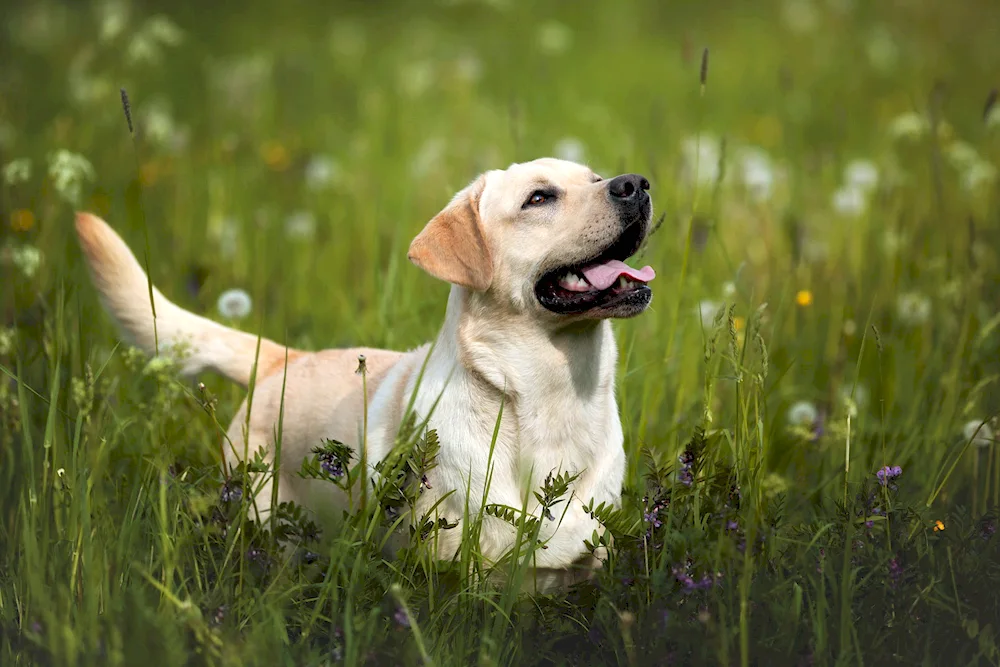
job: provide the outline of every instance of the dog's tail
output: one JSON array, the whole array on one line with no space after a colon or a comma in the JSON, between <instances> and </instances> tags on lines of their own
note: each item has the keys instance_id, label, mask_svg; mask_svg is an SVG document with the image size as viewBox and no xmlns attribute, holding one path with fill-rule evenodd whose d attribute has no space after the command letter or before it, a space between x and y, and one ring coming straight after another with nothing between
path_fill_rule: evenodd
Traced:
<instances>
[{"instance_id":1,"label":"dog's tail","mask_svg":"<svg viewBox=\"0 0 1000 667\"><path fill-rule=\"evenodd\" d=\"M261 378L281 368L286 361L301 356L301 352L288 349L272 341L226 327L178 307L153 288L154 319L147 276L134 255L122 239L100 217L81 212L76 214L76 231L92 277L103 304L130 343L150 354L158 353L176 358L184 374L190 376L207 369L212 370L245 387L249 385L256 361L256 378Z\"/></svg>"}]
</instances>

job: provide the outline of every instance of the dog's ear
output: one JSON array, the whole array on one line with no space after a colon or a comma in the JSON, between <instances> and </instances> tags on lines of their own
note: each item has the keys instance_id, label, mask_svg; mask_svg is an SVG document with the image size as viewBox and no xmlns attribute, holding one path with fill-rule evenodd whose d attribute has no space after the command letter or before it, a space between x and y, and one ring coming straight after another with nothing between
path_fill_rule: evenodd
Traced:
<instances>
[{"instance_id":1,"label":"dog's ear","mask_svg":"<svg viewBox=\"0 0 1000 667\"><path fill-rule=\"evenodd\" d=\"M486 240L479 213L479 200L485 185L485 174L456 195L448 206L435 216L413 240L409 248L408 257L414 264L436 278L480 292L487 290L492 283L493 273L492 258Z\"/></svg>"}]
</instances>

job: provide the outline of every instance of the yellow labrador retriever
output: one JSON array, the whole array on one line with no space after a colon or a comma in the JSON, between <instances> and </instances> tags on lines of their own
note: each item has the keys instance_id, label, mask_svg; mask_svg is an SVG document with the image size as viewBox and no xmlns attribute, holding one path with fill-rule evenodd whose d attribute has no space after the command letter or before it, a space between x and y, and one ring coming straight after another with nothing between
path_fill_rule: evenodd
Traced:
<instances>
[{"instance_id":1,"label":"yellow labrador retriever","mask_svg":"<svg viewBox=\"0 0 1000 667\"><path fill-rule=\"evenodd\" d=\"M558 506L555 518L541 521L544 548L535 552L535 571L547 577L544 587L575 580L572 565L600 566L583 544L599 526L583 509L589 501L619 503L625 463L622 428L615 394L617 349L609 319L634 317L650 305L652 268L633 269L623 262L636 253L648 233L652 211L648 180L633 173L606 180L574 162L545 158L484 173L459 193L413 240L407 256L420 268L451 285L445 317L435 343L406 352L361 348L309 352L289 349L272 341L258 337L228 328L177 307L154 288L156 334L161 355L180 343L187 349L179 358L188 376L209 368L247 388L257 358L255 389L248 432L245 401L228 429L230 464L249 445L249 452L273 446L285 384L278 501L294 501L322 516L346 503L345 495L331 483L299 476L302 461L326 438L338 440L359 451L364 407L358 356L366 356L368 401L367 463L370 468L390 451L412 394L414 412L438 432L441 448L421 501L427 509L448 492L437 513L452 522L478 514L484 500L534 512L540 509L533 496L549 473L577 473L568 507ZM146 274L121 238L97 216L79 212L75 228L103 303L130 342L151 353L154 349L154 327ZM481 527L479 551L490 562L500 558L515 545L515 529L498 518L487 517ZM463 534L461 525L438 534L438 558L455 555ZM265 516L273 495L269 484L256 495L257 510ZM488 461L501 403L503 410L489 471Z\"/></svg>"}]
</instances>

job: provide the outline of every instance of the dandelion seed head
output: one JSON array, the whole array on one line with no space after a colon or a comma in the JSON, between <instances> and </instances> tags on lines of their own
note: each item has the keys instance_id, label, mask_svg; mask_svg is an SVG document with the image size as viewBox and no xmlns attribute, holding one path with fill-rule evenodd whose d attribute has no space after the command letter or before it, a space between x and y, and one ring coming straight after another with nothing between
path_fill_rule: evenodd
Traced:
<instances>
[{"instance_id":1,"label":"dandelion seed head","mask_svg":"<svg viewBox=\"0 0 1000 667\"><path fill-rule=\"evenodd\" d=\"M553 153L554 157L564 160L577 163L584 163L586 159L586 150L584 145L579 139L572 137L566 137L558 142L555 146Z\"/></svg>"},{"instance_id":2,"label":"dandelion seed head","mask_svg":"<svg viewBox=\"0 0 1000 667\"><path fill-rule=\"evenodd\" d=\"M809 401L801 400L794 403L788 410L787 417L789 424L793 426L812 426L819 420L819 412L816 405Z\"/></svg>"},{"instance_id":3,"label":"dandelion seed head","mask_svg":"<svg viewBox=\"0 0 1000 667\"><path fill-rule=\"evenodd\" d=\"M879 171L875 164L868 160L860 159L855 159L847 164L844 171L844 181L847 186L857 188L865 192L869 192L873 190L877 187L879 180Z\"/></svg>"},{"instance_id":4,"label":"dandelion seed head","mask_svg":"<svg viewBox=\"0 0 1000 667\"><path fill-rule=\"evenodd\" d=\"M252 300L249 294L244 290L238 288L234 288L225 291L220 296L218 300L217 307L219 312L222 317L233 320L238 320L243 319L249 315L252 309Z\"/></svg>"},{"instance_id":5,"label":"dandelion seed head","mask_svg":"<svg viewBox=\"0 0 1000 667\"><path fill-rule=\"evenodd\" d=\"M856 219L862 216L867 209L868 203L866 193L863 189L855 185L848 184L841 187L834 192L831 203L834 211L843 217Z\"/></svg>"},{"instance_id":6,"label":"dandelion seed head","mask_svg":"<svg viewBox=\"0 0 1000 667\"><path fill-rule=\"evenodd\" d=\"M902 323L911 326L918 326L927 322L931 313L931 303L929 298L920 292L912 291L900 294L897 298L896 309L898 317Z\"/></svg>"},{"instance_id":7,"label":"dandelion seed head","mask_svg":"<svg viewBox=\"0 0 1000 667\"><path fill-rule=\"evenodd\" d=\"M313 190L321 190L327 188L339 179L341 172L340 165L332 157L324 155L316 155L311 158L307 164L305 170L305 183L308 189Z\"/></svg>"},{"instance_id":8,"label":"dandelion seed head","mask_svg":"<svg viewBox=\"0 0 1000 667\"><path fill-rule=\"evenodd\" d=\"M309 211L301 210L293 213L285 220L285 229L286 235L290 238L298 240L308 240L314 237L316 229L316 217Z\"/></svg>"},{"instance_id":9,"label":"dandelion seed head","mask_svg":"<svg viewBox=\"0 0 1000 667\"><path fill-rule=\"evenodd\" d=\"M702 300L697 307L698 314L702 327L706 329L711 329L714 323L715 318L719 312L723 305L718 302L709 300Z\"/></svg>"},{"instance_id":10,"label":"dandelion seed head","mask_svg":"<svg viewBox=\"0 0 1000 667\"><path fill-rule=\"evenodd\" d=\"M971 441L971 444L978 447L986 447L994 444L994 434L992 429L988 423L985 423L981 420L969 420L963 427L962 432L963 436L966 441Z\"/></svg>"},{"instance_id":11,"label":"dandelion seed head","mask_svg":"<svg viewBox=\"0 0 1000 667\"><path fill-rule=\"evenodd\" d=\"M739 160L741 175L744 185L753 199L760 202L768 201L772 197L776 179L775 170L769 155L761 149L752 147L741 149Z\"/></svg>"},{"instance_id":12,"label":"dandelion seed head","mask_svg":"<svg viewBox=\"0 0 1000 667\"><path fill-rule=\"evenodd\" d=\"M681 154L684 173L689 182L701 186L713 186L720 176L719 164L721 155L721 145L718 139L711 135L690 136L681 141Z\"/></svg>"}]
</instances>

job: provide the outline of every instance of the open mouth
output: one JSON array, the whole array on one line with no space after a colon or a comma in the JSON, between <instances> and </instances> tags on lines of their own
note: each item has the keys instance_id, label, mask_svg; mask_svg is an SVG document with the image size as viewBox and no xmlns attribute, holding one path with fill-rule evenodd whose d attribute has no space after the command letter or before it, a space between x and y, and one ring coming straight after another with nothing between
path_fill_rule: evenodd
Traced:
<instances>
[{"instance_id":1,"label":"open mouth","mask_svg":"<svg viewBox=\"0 0 1000 667\"><path fill-rule=\"evenodd\" d=\"M579 263L560 267L544 274L535 287L536 297L544 308L558 314L582 314L592 311L597 315L616 317L627 317L642 311L651 301L651 291L647 284L656 276L654 270L648 266L638 269L628 266L624 261L637 251L642 240L642 230L640 225L632 225L624 231L614 243L599 255Z\"/></svg>"}]
</instances>

